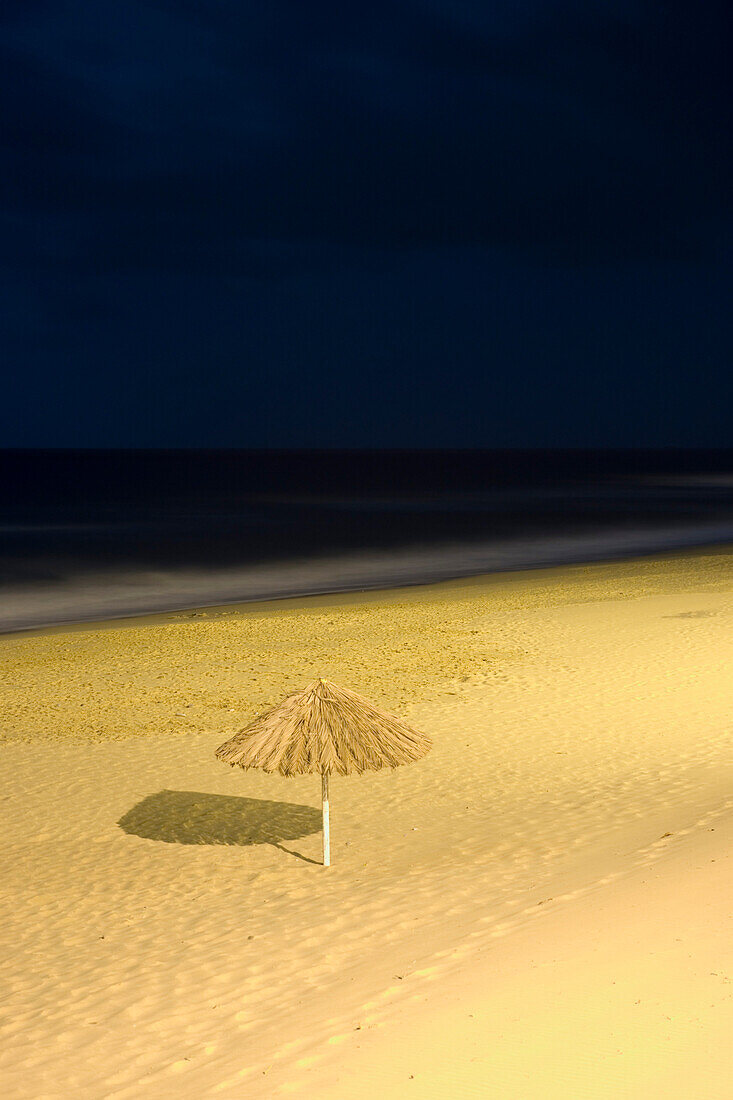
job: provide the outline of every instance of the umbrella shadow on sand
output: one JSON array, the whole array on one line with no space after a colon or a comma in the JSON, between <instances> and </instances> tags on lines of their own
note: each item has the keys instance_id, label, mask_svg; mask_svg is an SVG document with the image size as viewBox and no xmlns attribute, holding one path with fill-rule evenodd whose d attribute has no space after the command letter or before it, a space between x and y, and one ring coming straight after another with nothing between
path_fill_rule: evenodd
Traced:
<instances>
[{"instance_id":1,"label":"umbrella shadow on sand","mask_svg":"<svg viewBox=\"0 0 733 1100\"><path fill-rule=\"evenodd\" d=\"M178 844L246 846L260 844L270 844L309 863L318 862L282 846L282 841L292 841L320 831L322 826L320 811L308 806L249 798L190 791L163 790L147 797L130 809L117 823L125 833L148 839Z\"/></svg>"}]
</instances>

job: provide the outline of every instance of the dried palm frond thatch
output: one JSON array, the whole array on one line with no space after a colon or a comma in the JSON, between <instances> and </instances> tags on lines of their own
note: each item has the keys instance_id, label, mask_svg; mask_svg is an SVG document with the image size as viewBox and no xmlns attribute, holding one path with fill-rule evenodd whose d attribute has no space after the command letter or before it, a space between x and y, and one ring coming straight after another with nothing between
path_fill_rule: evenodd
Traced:
<instances>
[{"instance_id":1,"label":"dried palm frond thatch","mask_svg":"<svg viewBox=\"0 0 733 1100\"><path fill-rule=\"evenodd\" d=\"M248 726L217 749L215 756L233 766L256 768L289 776L317 773L322 774L324 830L324 865L329 864L328 807L328 777L334 773L342 775L397 766L418 760L431 749L431 740L395 716L382 711L357 694L320 678L304 689L288 696L273 708L255 718Z\"/></svg>"},{"instance_id":2,"label":"dried palm frond thatch","mask_svg":"<svg viewBox=\"0 0 733 1100\"><path fill-rule=\"evenodd\" d=\"M216 750L216 757L234 766L257 768L287 776L317 773L337 773L341 775L402 765L420 759L431 747L431 740L397 717L379 710L359 695L320 678L306 688L290 695L265 713L257 717L245 728Z\"/></svg>"}]
</instances>

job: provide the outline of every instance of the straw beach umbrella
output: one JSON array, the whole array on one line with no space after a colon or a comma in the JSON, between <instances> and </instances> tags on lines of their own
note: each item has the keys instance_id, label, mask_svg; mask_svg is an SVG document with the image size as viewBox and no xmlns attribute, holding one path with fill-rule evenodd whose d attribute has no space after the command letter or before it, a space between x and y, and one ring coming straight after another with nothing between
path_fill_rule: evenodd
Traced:
<instances>
[{"instance_id":1,"label":"straw beach umbrella","mask_svg":"<svg viewBox=\"0 0 733 1100\"><path fill-rule=\"evenodd\" d=\"M330 865L329 798L329 776L333 774L346 775L402 765L420 759L431 749L431 740L397 717L379 710L359 695L320 677L306 688L288 696L217 749L216 756L224 762L247 769L256 768L289 776L320 773L322 777L323 827L323 865Z\"/></svg>"}]
</instances>

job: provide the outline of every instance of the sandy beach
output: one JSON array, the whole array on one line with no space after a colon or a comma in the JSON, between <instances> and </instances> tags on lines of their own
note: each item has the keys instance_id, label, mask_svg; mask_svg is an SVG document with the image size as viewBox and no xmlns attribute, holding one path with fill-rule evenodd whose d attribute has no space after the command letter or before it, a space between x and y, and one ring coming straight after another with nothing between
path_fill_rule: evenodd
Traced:
<instances>
[{"instance_id":1,"label":"sandy beach","mask_svg":"<svg viewBox=\"0 0 733 1100\"><path fill-rule=\"evenodd\" d=\"M4 742L0 1081L7 1100L344 1098L608 1098L730 1100L733 1066L727 1040L733 1030L733 551L719 548L628 561L517 572L401 589L214 608L1 637L0 731ZM318 675L349 687L429 733L435 747L422 762L395 771L331 781L331 868L321 868L320 783L226 768L213 751L257 712Z\"/></svg>"}]
</instances>

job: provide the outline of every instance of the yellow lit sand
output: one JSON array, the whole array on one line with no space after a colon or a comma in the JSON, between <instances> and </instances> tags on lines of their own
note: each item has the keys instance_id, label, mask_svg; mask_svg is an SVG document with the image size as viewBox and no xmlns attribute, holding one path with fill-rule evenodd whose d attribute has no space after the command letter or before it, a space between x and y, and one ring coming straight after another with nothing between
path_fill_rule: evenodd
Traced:
<instances>
[{"instance_id":1,"label":"yellow lit sand","mask_svg":"<svg viewBox=\"0 0 733 1100\"><path fill-rule=\"evenodd\" d=\"M1 639L0 725L4 738L0 1082L9 1100L305 1097L348 1100L374 1097L651 1098L731 1100L733 1017L733 556L721 550L631 562L547 570L394 591L217 609ZM228 769L213 758L214 748L262 707L319 674L350 687L430 733L436 745L425 761L396 771L332 782L332 868L320 868L319 783Z\"/></svg>"}]
</instances>

